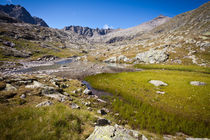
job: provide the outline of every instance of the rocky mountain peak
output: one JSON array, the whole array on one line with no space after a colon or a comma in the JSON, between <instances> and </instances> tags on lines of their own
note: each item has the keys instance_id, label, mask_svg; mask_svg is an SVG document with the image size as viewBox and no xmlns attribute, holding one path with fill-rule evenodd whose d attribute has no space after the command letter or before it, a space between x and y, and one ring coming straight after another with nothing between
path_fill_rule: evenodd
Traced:
<instances>
[{"instance_id":1,"label":"rocky mountain peak","mask_svg":"<svg viewBox=\"0 0 210 140\"><path fill-rule=\"evenodd\" d=\"M72 26L68 26L64 27L64 31L76 33L76 34L84 36L89 37L100 35L106 35L106 34L111 32L114 30L112 29L101 29L97 28L95 29L87 27L77 26L76 26L70 25Z\"/></svg>"},{"instance_id":2,"label":"rocky mountain peak","mask_svg":"<svg viewBox=\"0 0 210 140\"><path fill-rule=\"evenodd\" d=\"M9 4L5 5L0 5L0 11L5 13L9 15L9 16L21 21L26 22L24 23L34 24L46 27L48 27L48 26L45 22L45 21L41 19L36 17L32 17L28 11L23 7L19 5L12 5L14 4L8 5Z\"/></svg>"}]
</instances>

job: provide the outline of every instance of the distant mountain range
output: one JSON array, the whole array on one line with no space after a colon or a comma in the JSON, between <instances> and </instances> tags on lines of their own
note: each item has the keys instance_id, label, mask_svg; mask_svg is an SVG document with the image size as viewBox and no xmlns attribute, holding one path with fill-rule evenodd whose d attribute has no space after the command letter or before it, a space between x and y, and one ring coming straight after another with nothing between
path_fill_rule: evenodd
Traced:
<instances>
[{"instance_id":1,"label":"distant mountain range","mask_svg":"<svg viewBox=\"0 0 210 140\"><path fill-rule=\"evenodd\" d=\"M106 35L106 34L111 32L114 30L112 29L98 29L100 28L93 29L88 27L74 26L66 26L64 29L64 31L69 31L79 34L77 35L82 35L88 37L92 37L98 35Z\"/></svg>"}]
</instances>

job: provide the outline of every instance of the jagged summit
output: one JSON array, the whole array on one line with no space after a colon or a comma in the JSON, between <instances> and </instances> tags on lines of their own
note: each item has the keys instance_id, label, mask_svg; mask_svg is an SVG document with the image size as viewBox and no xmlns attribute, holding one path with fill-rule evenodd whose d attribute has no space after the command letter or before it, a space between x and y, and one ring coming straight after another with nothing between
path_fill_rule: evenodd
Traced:
<instances>
[{"instance_id":1,"label":"jagged summit","mask_svg":"<svg viewBox=\"0 0 210 140\"><path fill-rule=\"evenodd\" d=\"M88 37L91 37L99 35L106 35L106 34L111 32L114 30L112 29L101 29L97 28L95 29L87 27L77 26L70 25L72 26L68 26L64 27L64 31L72 32L77 34L80 35Z\"/></svg>"},{"instance_id":2,"label":"jagged summit","mask_svg":"<svg viewBox=\"0 0 210 140\"><path fill-rule=\"evenodd\" d=\"M14 4L8 5L8 4L6 5L0 5L0 11L5 13L9 15L8 16L12 17L16 19L24 22L25 23L34 24L39 25L45 27L49 27L46 23L45 21L40 18L36 17L32 17L28 11L23 7L19 5L12 5Z\"/></svg>"}]
</instances>

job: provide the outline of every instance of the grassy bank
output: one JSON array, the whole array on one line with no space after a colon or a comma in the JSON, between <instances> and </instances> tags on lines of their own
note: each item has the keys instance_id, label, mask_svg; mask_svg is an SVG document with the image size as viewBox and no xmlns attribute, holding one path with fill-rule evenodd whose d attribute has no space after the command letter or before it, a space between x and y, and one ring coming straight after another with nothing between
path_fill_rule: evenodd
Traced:
<instances>
[{"instance_id":1,"label":"grassy bank","mask_svg":"<svg viewBox=\"0 0 210 140\"><path fill-rule=\"evenodd\" d=\"M127 73L111 74L101 74L94 76L86 77L88 78L84 79L91 83L94 88L110 92L114 94L116 99L112 103L114 111L119 113L121 119L127 120L129 124L135 127L149 130L153 132L162 133L173 134L180 131L192 136L199 137L210 137L210 100L209 102L210 97L209 93L210 87L210 75L202 73L191 72L177 71L146 70L148 71ZM148 83L149 80L160 80L165 82L169 85L165 87L156 87ZM208 83L204 86L194 86L190 85L190 81L202 81ZM157 95L156 91L163 91L166 93L164 95L158 94Z\"/></svg>"},{"instance_id":2,"label":"grassy bank","mask_svg":"<svg viewBox=\"0 0 210 140\"><path fill-rule=\"evenodd\" d=\"M157 69L172 70L184 71L195 72L199 72L206 73L210 74L210 68L208 67L203 67L195 65L168 65L152 64L148 64L150 65L144 64L137 64L136 63L135 68L148 69Z\"/></svg>"},{"instance_id":3,"label":"grassy bank","mask_svg":"<svg viewBox=\"0 0 210 140\"><path fill-rule=\"evenodd\" d=\"M93 128L90 125L94 118L91 114L86 111L82 110L74 110L62 104L58 104L53 106L47 107L38 108L32 107L15 107L9 108L11 107L0 106L0 127L1 139L41 139L45 140L47 139L51 140L64 139L69 139L76 140L85 139L89 135Z\"/></svg>"}]
</instances>

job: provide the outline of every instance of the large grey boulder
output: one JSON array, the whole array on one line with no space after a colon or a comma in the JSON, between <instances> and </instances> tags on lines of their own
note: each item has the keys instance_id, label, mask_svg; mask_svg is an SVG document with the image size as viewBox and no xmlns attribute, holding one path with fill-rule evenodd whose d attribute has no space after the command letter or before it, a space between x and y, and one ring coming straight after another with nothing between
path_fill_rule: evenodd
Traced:
<instances>
[{"instance_id":1,"label":"large grey boulder","mask_svg":"<svg viewBox=\"0 0 210 140\"><path fill-rule=\"evenodd\" d=\"M107 125L109 126L96 126L94 132L86 139L89 140L135 140L142 139L147 140L147 138L143 135L141 135L136 131L124 128L124 127L117 125L113 126Z\"/></svg>"},{"instance_id":2,"label":"large grey boulder","mask_svg":"<svg viewBox=\"0 0 210 140\"><path fill-rule=\"evenodd\" d=\"M190 84L196 86L206 85L206 83L205 82L195 81L191 81Z\"/></svg>"},{"instance_id":3,"label":"large grey boulder","mask_svg":"<svg viewBox=\"0 0 210 140\"><path fill-rule=\"evenodd\" d=\"M167 54L165 49L161 50L157 50L151 49L150 50L142 53L138 53L135 58L135 59L137 63L140 62L153 64L154 63L160 63L166 61L168 58L168 54Z\"/></svg>"},{"instance_id":4,"label":"large grey boulder","mask_svg":"<svg viewBox=\"0 0 210 140\"><path fill-rule=\"evenodd\" d=\"M149 83L153 84L155 86L166 86L169 85L159 80L150 80Z\"/></svg>"}]
</instances>

